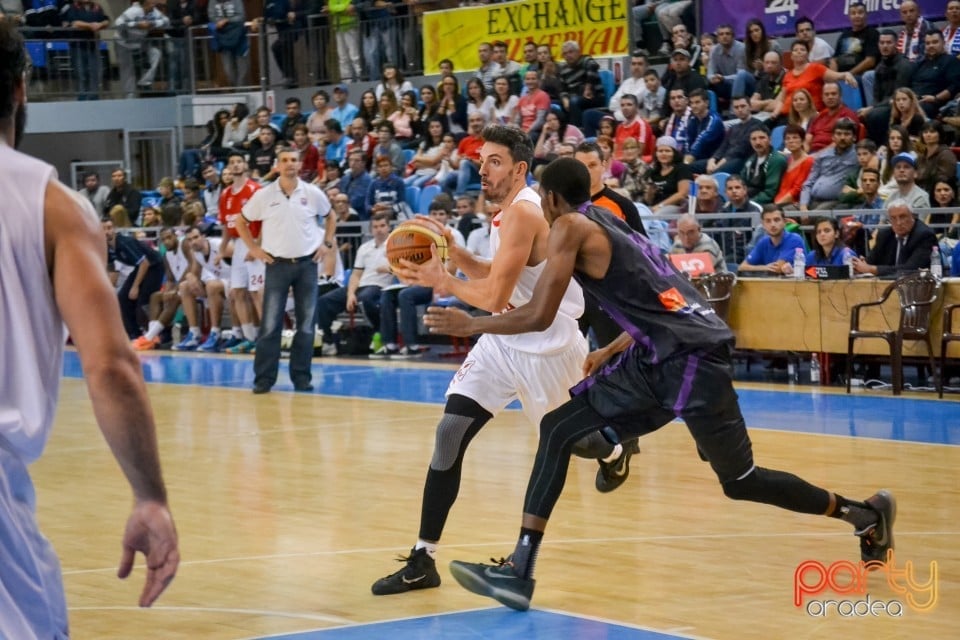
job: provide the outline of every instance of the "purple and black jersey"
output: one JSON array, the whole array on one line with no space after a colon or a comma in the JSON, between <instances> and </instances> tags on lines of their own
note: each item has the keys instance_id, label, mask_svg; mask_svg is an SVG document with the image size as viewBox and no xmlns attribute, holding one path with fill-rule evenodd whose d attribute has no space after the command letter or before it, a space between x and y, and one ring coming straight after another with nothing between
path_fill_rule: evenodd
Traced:
<instances>
[{"instance_id":1,"label":"purple and black jersey","mask_svg":"<svg viewBox=\"0 0 960 640\"><path fill-rule=\"evenodd\" d=\"M602 209L589 205L581 209L581 213L602 227L608 233L612 246L611 263L604 277L598 280L575 271L573 278L588 292L599 300L602 308L622 329L630 334L640 349L638 355L643 361L656 364L673 356L699 350L710 350L725 343L733 344L734 336L729 328L684 275L679 272L657 246Z\"/></svg>"}]
</instances>

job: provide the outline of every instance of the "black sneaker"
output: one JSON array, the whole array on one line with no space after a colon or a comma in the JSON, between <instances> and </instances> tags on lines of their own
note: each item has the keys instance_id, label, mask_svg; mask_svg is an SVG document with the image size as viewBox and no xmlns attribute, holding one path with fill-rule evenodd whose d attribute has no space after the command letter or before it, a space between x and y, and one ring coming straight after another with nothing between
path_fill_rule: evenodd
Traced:
<instances>
[{"instance_id":1,"label":"black sneaker","mask_svg":"<svg viewBox=\"0 0 960 640\"><path fill-rule=\"evenodd\" d=\"M450 572L461 586L474 593L492 598L510 608L525 612L529 607L536 580L527 580L516 574L512 563L507 560L494 561L498 564L492 565L454 561L450 564Z\"/></svg>"},{"instance_id":2,"label":"black sneaker","mask_svg":"<svg viewBox=\"0 0 960 640\"><path fill-rule=\"evenodd\" d=\"M625 482L629 474L629 463L632 456L640 453L639 442L635 439L623 444L623 451L620 457L610 462L599 461L599 468L596 476L595 485L597 490L604 493L613 491Z\"/></svg>"},{"instance_id":3,"label":"black sneaker","mask_svg":"<svg viewBox=\"0 0 960 640\"><path fill-rule=\"evenodd\" d=\"M402 593L414 590L439 587L441 583L440 576L436 569L435 560L427 553L426 549L413 549L408 557L400 557L398 561L405 563L404 567L400 570L375 582L371 587L373 595L390 595Z\"/></svg>"},{"instance_id":4,"label":"black sneaker","mask_svg":"<svg viewBox=\"0 0 960 640\"><path fill-rule=\"evenodd\" d=\"M883 489L864 501L866 505L875 511L878 516L878 522L854 533L860 537L861 558L863 562L879 561L886 564L888 550L894 549L894 538L892 529L896 516L896 502L890 491Z\"/></svg>"}]
</instances>

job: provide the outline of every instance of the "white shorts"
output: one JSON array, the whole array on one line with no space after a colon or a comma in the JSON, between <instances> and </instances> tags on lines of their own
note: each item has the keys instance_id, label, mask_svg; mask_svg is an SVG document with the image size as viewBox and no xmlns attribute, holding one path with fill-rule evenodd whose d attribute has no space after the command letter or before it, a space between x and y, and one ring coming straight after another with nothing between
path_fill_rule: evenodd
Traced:
<instances>
[{"instance_id":1,"label":"white shorts","mask_svg":"<svg viewBox=\"0 0 960 640\"><path fill-rule=\"evenodd\" d=\"M236 238L234 242L234 247L230 273L230 284L232 288L243 289L251 291L260 291L263 287L265 272L265 264L260 260L247 261L248 248L242 239Z\"/></svg>"},{"instance_id":2,"label":"white shorts","mask_svg":"<svg viewBox=\"0 0 960 640\"><path fill-rule=\"evenodd\" d=\"M68 623L66 603L59 562L50 544L39 531L35 517L35 493L25 465L19 456L0 445L0 538L4 551L0 556L0 615L0 638L41 638L68 639Z\"/></svg>"},{"instance_id":3,"label":"white shorts","mask_svg":"<svg viewBox=\"0 0 960 640\"><path fill-rule=\"evenodd\" d=\"M578 334L577 339L568 349L546 355L519 351L503 345L496 336L482 335L450 382L445 395L457 394L467 396L494 416L515 399L519 399L526 417L537 429L544 415L570 399L569 389L583 379L582 367L588 352L587 340Z\"/></svg>"}]
</instances>

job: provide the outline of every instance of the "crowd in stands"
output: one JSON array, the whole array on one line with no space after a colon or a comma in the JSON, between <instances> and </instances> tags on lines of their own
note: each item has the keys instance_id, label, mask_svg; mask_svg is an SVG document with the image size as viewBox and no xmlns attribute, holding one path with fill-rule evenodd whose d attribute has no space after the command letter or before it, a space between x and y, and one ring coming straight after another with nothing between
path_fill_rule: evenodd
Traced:
<instances>
[{"instance_id":1,"label":"crowd in stands","mask_svg":"<svg viewBox=\"0 0 960 640\"><path fill-rule=\"evenodd\" d=\"M129 5L111 17L102 4L89 0L4 0L0 5L0 20L9 20L23 27L26 39L40 45L30 50L32 56L45 56L45 43L56 42L68 50L70 78L74 94L81 100L98 99L111 74L104 67L116 65L122 95L191 92L190 78L211 67L206 61L217 57L223 77L215 80L223 88L249 86L260 82L250 77L252 42L258 38L264 42L281 77L270 78L270 85L294 88L306 76L329 82L335 81L338 68L340 81L376 80L386 62L416 71L422 69L421 17L424 12L501 1L481 0L462 2L455 0L272 0L252 9L242 0L130 0ZM46 58L33 60L38 72L48 73ZM338 63L326 68L327 51ZM304 57L314 58L309 66L302 63Z\"/></svg>"},{"instance_id":2,"label":"crowd in stands","mask_svg":"<svg viewBox=\"0 0 960 640\"><path fill-rule=\"evenodd\" d=\"M465 244L483 230L484 204L466 201L480 191L478 168L483 127L491 123L520 127L535 147L532 182L543 165L558 157L576 157L598 172L595 199L653 238L665 251L710 253L716 268L790 275L796 250L803 249L807 264L849 265L854 272L884 275L929 266L933 246L957 270L960 252L954 252L960 226L954 128L960 125L960 45L953 45L960 22L960 0L947 3L948 24L941 30L923 21L913 0L902 4L903 27L879 30L872 27L864 4L852 4L850 23L833 48L816 34L811 19L797 18L795 38L783 53L755 19L740 42L728 24L698 37L682 21L669 27L668 67L659 73L641 50L630 56L630 75L611 89L596 62L573 41L563 43L556 61L549 47L530 41L522 49L523 61L508 60L505 42L482 43L477 50L477 71L455 73L450 60L441 62L439 79L413 84L393 61L382 64L378 85L357 98L345 82L314 93L307 112L296 97L288 98L280 115L261 107L251 114L243 103L214 115L202 147L183 153L177 185L166 179L158 186L159 199L144 210L122 170L114 173L112 190L99 186L91 175L83 188L97 209L118 227L137 225L188 226L216 221L221 196L238 174L220 170L227 158L241 154L253 181L266 184L275 178L275 149L289 146L301 151L301 179L322 187L341 222L399 221L426 207L409 194L428 190L441 196L429 206L451 217L466 202L460 226ZM400 352L396 326L372 311L367 319L388 337L376 349L389 356ZM397 295L383 297L366 274L378 291L363 307L407 310L399 334L409 333L409 303ZM352 240L338 247L348 259L371 252ZM330 323L342 309L337 299L324 320ZM348 289L342 295L348 309L359 294ZM151 315L167 317L161 303Z\"/></svg>"}]
</instances>

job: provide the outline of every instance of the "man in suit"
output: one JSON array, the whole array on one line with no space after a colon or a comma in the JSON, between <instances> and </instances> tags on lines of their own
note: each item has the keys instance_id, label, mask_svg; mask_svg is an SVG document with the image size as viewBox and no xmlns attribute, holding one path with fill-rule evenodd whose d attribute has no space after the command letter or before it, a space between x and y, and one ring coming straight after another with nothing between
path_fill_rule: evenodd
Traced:
<instances>
[{"instance_id":1,"label":"man in suit","mask_svg":"<svg viewBox=\"0 0 960 640\"><path fill-rule=\"evenodd\" d=\"M932 230L916 217L907 203L901 200L891 203L888 207L888 216L891 226L879 232L875 246L866 259L859 257L852 259L855 272L881 276L913 271L929 267L932 249L937 243L936 235Z\"/></svg>"}]
</instances>

